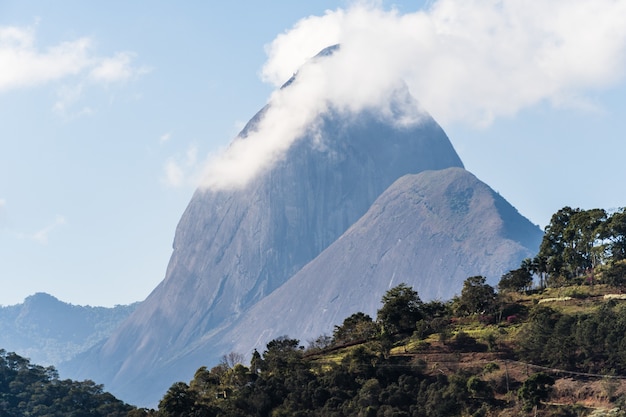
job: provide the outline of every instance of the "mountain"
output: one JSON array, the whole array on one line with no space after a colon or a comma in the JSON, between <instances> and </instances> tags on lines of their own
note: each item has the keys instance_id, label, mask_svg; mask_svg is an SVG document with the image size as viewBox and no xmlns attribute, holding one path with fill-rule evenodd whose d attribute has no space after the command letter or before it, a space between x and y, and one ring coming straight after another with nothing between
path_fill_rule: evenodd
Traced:
<instances>
[{"instance_id":1,"label":"mountain","mask_svg":"<svg viewBox=\"0 0 626 417\"><path fill-rule=\"evenodd\" d=\"M473 175L460 167L403 176L392 184L373 204L368 212L331 245L278 289L251 308L240 321L221 337L225 347L249 356L253 348L264 348L262 343L285 334L303 341L315 339L319 335L332 333L333 326L359 310L375 318L383 294L392 287L404 282L416 289L421 298L447 300L459 294L464 280L473 275L484 275L494 285L503 273L520 263L522 259L533 256L543 234L499 195Z\"/></svg>"},{"instance_id":2,"label":"mountain","mask_svg":"<svg viewBox=\"0 0 626 417\"><path fill-rule=\"evenodd\" d=\"M173 378L185 378L198 367L198 363L179 365L179 361L198 341L228 328L241 314L284 283L331 244L365 213L377 197L397 179L408 173L463 166L445 134L432 118L425 117L422 123L409 128L395 127L372 113L365 112L357 116L344 119L331 114L322 118L316 135L301 138L270 171L254 179L245 189L217 191L202 189L196 191L177 227L173 253L164 279L123 325L103 345L80 364L63 367L78 378L99 376L111 391L130 401L142 401L130 387L145 386L136 382L147 370L172 365L177 372L162 378L150 377L149 382L156 382L152 395L167 389ZM210 351L205 356L208 361L217 356Z\"/></svg>"},{"instance_id":3,"label":"mountain","mask_svg":"<svg viewBox=\"0 0 626 417\"><path fill-rule=\"evenodd\" d=\"M65 303L46 293L37 293L26 298L22 304L0 307L0 348L28 357L34 362L46 365L55 365L68 360L90 348L108 337L134 310L138 304L116 306L112 308L84 306L79 306Z\"/></svg>"},{"instance_id":4,"label":"mountain","mask_svg":"<svg viewBox=\"0 0 626 417\"><path fill-rule=\"evenodd\" d=\"M417 124L396 123L387 115L368 108L348 115L329 106L269 169L256 176L244 188L220 189L198 188L177 226L173 252L164 279L137 309L107 340L59 369L75 379L90 378L104 384L109 391L131 403L153 406L175 380L188 380L199 366L216 364L220 357L240 346L262 345L285 324L291 337L304 338L320 328L326 333L343 320L342 311L374 310L383 292L392 283L417 283L423 297L444 297L459 289L467 275L486 274L492 279L518 265L521 258L537 251L540 232L498 196L463 170L463 165L442 128L425 113ZM254 116L234 142L246 141L261 126L272 107L266 107ZM418 107L405 86L392 94L391 113L407 106ZM346 303L348 309L337 309L331 314L321 314L333 301ZM292 89L297 76L282 87ZM400 228L392 234L392 225Z\"/></svg>"}]
</instances>

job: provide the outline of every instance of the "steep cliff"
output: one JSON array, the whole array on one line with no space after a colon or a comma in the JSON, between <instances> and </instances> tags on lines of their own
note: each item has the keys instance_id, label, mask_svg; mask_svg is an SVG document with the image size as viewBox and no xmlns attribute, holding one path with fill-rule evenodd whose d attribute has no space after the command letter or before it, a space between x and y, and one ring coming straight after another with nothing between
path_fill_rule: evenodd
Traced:
<instances>
[{"instance_id":1,"label":"steep cliff","mask_svg":"<svg viewBox=\"0 0 626 417\"><path fill-rule=\"evenodd\" d=\"M353 313L360 311L375 317L382 295L390 288L403 282L415 288L423 300L447 300L459 294L465 278L476 275L485 275L494 286L503 273L518 266L521 260L534 255L543 234L500 196L470 173L460 168L437 170L401 177L377 199L368 212L331 245L287 282L248 311L243 318L224 335L209 342L215 344L223 340L223 347L248 355L256 346L260 351L269 340L286 334L305 342L323 334L331 334L334 326Z\"/></svg>"},{"instance_id":2,"label":"steep cliff","mask_svg":"<svg viewBox=\"0 0 626 417\"><path fill-rule=\"evenodd\" d=\"M73 364L62 367L75 377L93 378L127 401L141 403L155 400L174 380L187 378L199 366L224 353L214 351L202 341L222 333L253 305L278 288L331 244L365 213L378 196L397 179L407 174L463 166L443 130L429 116L424 115L420 124L400 128L371 112L365 111L357 115L342 117L332 113L322 115L314 135L301 138L290 148L285 157L270 170L252 180L244 189L220 190L199 189L194 195L177 228L173 252L165 278L124 324L104 344ZM201 362L188 359L192 352ZM262 111L251 123L263 117Z\"/></svg>"}]
</instances>

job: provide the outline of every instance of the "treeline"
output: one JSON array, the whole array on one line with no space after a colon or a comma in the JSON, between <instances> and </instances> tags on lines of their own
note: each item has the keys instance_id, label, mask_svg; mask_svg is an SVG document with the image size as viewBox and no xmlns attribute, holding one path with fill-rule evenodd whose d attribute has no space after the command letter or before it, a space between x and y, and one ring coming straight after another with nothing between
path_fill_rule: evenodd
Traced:
<instances>
[{"instance_id":1,"label":"treeline","mask_svg":"<svg viewBox=\"0 0 626 417\"><path fill-rule=\"evenodd\" d=\"M603 300L598 291L622 293L626 269L626 216L623 208L607 214L604 210L581 210L566 207L553 215L536 258L524 260L518 268L504 274L495 288L481 276L467 277L458 296L448 301L423 302L415 290L403 283L383 294L375 319L362 312L354 313L333 329L332 335L322 335L303 346L300 341L286 336L270 341L262 352L255 351L249 359L235 352L224 356L221 363L211 368L201 367L189 382L176 382L165 393L156 410L136 409L120 402L92 382L60 381L53 368L38 367L15 355L1 351L0 415L66 416L156 416L160 417L283 416L310 417L318 416L407 417L536 415L568 417L587 415L590 411L581 406L549 406L555 379L549 372L512 374L505 364L517 361L559 369L560 373L575 372L613 377L626 372L626 306L618 300ZM488 362L445 368L427 358L431 353L452 355L459 362L462 355L482 355ZM613 383L605 398L616 407L612 415L626 415L626 395ZM567 308L544 302L550 300L570 300Z\"/></svg>"},{"instance_id":2,"label":"treeline","mask_svg":"<svg viewBox=\"0 0 626 417\"><path fill-rule=\"evenodd\" d=\"M596 268L601 267L604 282L613 285L623 285L626 267L626 212L624 207L610 213L603 209L584 210L576 208L564 207L552 216L550 223L546 228L539 252L536 257L523 263L522 267L539 276L541 286L557 286L585 279L591 283L598 278Z\"/></svg>"},{"instance_id":3,"label":"treeline","mask_svg":"<svg viewBox=\"0 0 626 417\"><path fill-rule=\"evenodd\" d=\"M418 416L450 416L486 412L496 401L492 389L473 374L461 372L452 376L430 375L425 372L426 364L408 355L391 355L392 348L417 331L417 323L439 323L444 327L449 326L450 313L448 305L439 302L423 303L413 289L401 283L383 296L383 306L378 312L376 321L364 313L355 313L334 329L333 336L322 336L310 342L308 347L301 346L299 340L282 337L269 342L262 354L255 350L248 366L241 365L241 355L231 354L224 357L222 363L210 370L204 367L198 370L189 384L180 382L173 384L160 402L158 411L151 414L161 416ZM476 340L470 341L459 336L449 343L477 344ZM334 358L330 352L336 351L335 347L353 345ZM421 327L422 336L442 329Z\"/></svg>"},{"instance_id":4,"label":"treeline","mask_svg":"<svg viewBox=\"0 0 626 417\"><path fill-rule=\"evenodd\" d=\"M495 362L445 373L435 371L436 364L425 363L422 354L436 348L449 352L486 352L508 360L515 360L569 371L611 376L626 372L626 307L617 301L599 302L590 308L569 310L549 307L530 296L557 287L577 285L611 285L619 293L624 282L626 251L626 214L622 208L610 214L603 210L582 210L565 207L552 217L537 257L523 261L520 267L503 275L496 289L489 285L483 276L466 278L460 295L446 302L423 302L412 288L402 284L384 294L375 320L359 311L334 328L332 336L323 335L309 342L306 348L297 340L286 336L270 341L262 353L255 351L246 367L242 356L231 352L214 368L201 367L189 383L179 382L172 385L160 402L157 410L137 410L147 416L403 416L407 417L533 415L550 396L555 379L546 373L537 373L516 379L501 370ZM544 410L542 415L577 416L586 414L584 407L564 406ZM617 406L626 404L626 398L614 389L607 399ZM572 289L568 294L582 300L590 294ZM616 408L613 415L626 415L626 407Z\"/></svg>"},{"instance_id":5,"label":"treeline","mask_svg":"<svg viewBox=\"0 0 626 417\"><path fill-rule=\"evenodd\" d=\"M370 416L438 417L443 416L494 416L505 409L521 413L530 411L548 397L554 378L540 373L522 381L503 376L489 377L500 367L493 363L449 373L429 371L431 365L420 359L420 352L427 348L432 337L450 352L507 352L510 358L516 358L493 334L487 334L482 340L465 333L459 322L477 321L486 327L499 325L514 326L503 319L496 324L494 312L501 310L525 315L526 307L503 300L482 276L467 278L460 296L446 303L436 301L423 303L413 289L403 284L389 290L382 298L382 305L375 320L363 313L355 313L334 329L333 336L322 336L310 342L306 348L296 339L282 337L269 342L262 354L254 351L248 367L242 364L244 358L234 353L225 356L220 364L210 369L200 367L189 384L180 381L172 385L160 402L157 411L145 411L145 415L162 416Z\"/></svg>"},{"instance_id":6,"label":"treeline","mask_svg":"<svg viewBox=\"0 0 626 417\"><path fill-rule=\"evenodd\" d=\"M103 391L103 387L91 381L78 382L67 379L61 381L55 368L31 364L29 360L13 353L0 349L0 417L11 417L38 416L45 417L124 417L135 408L117 399L109 393Z\"/></svg>"}]
</instances>

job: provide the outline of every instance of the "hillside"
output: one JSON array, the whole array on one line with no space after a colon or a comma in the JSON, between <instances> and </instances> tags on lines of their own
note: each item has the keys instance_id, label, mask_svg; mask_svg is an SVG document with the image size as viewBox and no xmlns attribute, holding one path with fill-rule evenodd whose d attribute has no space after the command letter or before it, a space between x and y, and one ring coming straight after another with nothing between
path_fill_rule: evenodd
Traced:
<instances>
[{"instance_id":1,"label":"hillside","mask_svg":"<svg viewBox=\"0 0 626 417\"><path fill-rule=\"evenodd\" d=\"M84 381L80 382L67 379L60 379L55 367L44 367L33 363L17 354L0 349L0 416L5 417L47 417L56 416L123 417L132 416L133 411L141 412L104 391L102 386L96 384L92 381Z\"/></svg>"},{"instance_id":2,"label":"hillside","mask_svg":"<svg viewBox=\"0 0 626 417\"><path fill-rule=\"evenodd\" d=\"M189 384L181 382L173 384L159 403L159 411L165 414L179 412L235 416L301 415L306 416L506 416L533 415L556 416L623 416L626 412L626 212L624 208L609 212L599 209L584 210L565 207L552 216L536 256L522 261L519 267L503 274L495 288L481 275L466 278L458 295L447 301L422 301L417 291L404 283L391 288L383 295L375 319L362 312L355 312L334 328L333 334L310 339L306 348L298 340L283 336L271 340L261 354L255 349L247 367L243 355L233 353L224 356L221 363L213 368L200 367ZM182 396L189 399L181 409L173 400Z\"/></svg>"},{"instance_id":3,"label":"hillside","mask_svg":"<svg viewBox=\"0 0 626 417\"><path fill-rule=\"evenodd\" d=\"M171 399L183 395L190 400L180 410L216 416L256 416L279 415L322 416L366 415L429 416L523 416L528 415L557 416L622 416L626 408L626 296L621 294L623 288L606 285L574 285L529 292L495 294L489 285L483 283L476 287L490 290L494 296L490 314L469 313L462 307L471 291L445 303L436 302L422 303L414 292L418 304L411 304L411 291L398 286L386 293L376 321L360 313L348 317L341 326L337 326L332 337L320 337L305 348L297 339L283 337L271 340L261 355L255 352L248 367L236 362L242 357L235 354L225 356L220 364L212 368L201 367L188 384L180 382L172 385L160 402L159 411L169 416L175 408ZM410 313L420 317L413 328L389 333L384 330L402 322L402 316ZM576 327L597 327L601 322L607 331L583 335ZM586 346L603 346L603 352L584 359ZM541 338L541 349L533 353L536 338ZM390 308L397 314L389 316Z\"/></svg>"},{"instance_id":4,"label":"hillside","mask_svg":"<svg viewBox=\"0 0 626 417\"><path fill-rule=\"evenodd\" d=\"M57 365L74 357L78 354L87 350L110 335L116 327L132 313L138 304L110 308L72 305L61 301L47 293L38 293L26 298L22 304L0 307L0 347L28 358L35 363L46 365Z\"/></svg>"}]
</instances>

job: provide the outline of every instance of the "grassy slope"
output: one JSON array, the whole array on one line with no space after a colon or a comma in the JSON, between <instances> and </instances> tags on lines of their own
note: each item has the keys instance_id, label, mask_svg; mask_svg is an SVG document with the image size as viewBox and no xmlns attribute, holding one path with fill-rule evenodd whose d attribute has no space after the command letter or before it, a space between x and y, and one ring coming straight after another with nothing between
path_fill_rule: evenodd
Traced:
<instances>
[{"instance_id":1,"label":"grassy slope","mask_svg":"<svg viewBox=\"0 0 626 417\"><path fill-rule=\"evenodd\" d=\"M515 354L517 335L524 323L523 319L514 323L484 324L475 317L453 318L452 332L445 338L439 334L433 334L422 340L413 336L396 342L390 352L391 356L407 356L426 373L434 375L438 373L450 375L460 370L465 370L478 375L496 389L496 398L508 402L515 401L517 388L532 374L542 372L552 375L556 381L550 400L546 407L557 408L566 405L579 407L584 416L595 411L594 416L602 416L604 412L615 408L614 400L621 395L626 395L626 377L572 372L540 366L518 360ZM539 292L523 294L508 294L510 303L521 304L529 309L538 304L544 304L564 314L591 313L611 298L626 304L626 300L619 300L622 296L620 289L603 285L578 285L556 288L549 288ZM341 349L336 349L316 356L316 362L340 363L346 354L361 345L355 345ZM454 337L460 333L466 333L478 342L475 348L460 348L454 344Z\"/></svg>"}]
</instances>

